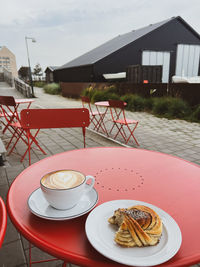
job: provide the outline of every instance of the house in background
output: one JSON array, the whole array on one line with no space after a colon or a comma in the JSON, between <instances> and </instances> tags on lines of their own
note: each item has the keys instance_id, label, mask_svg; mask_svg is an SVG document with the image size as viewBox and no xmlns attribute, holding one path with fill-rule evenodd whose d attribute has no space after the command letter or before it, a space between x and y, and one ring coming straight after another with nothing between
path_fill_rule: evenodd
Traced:
<instances>
[{"instance_id":1,"label":"house in background","mask_svg":"<svg viewBox=\"0 0 200 267\"><path fill-rule=\"evenodd\" d=\"M54 72L54 78L56 82L105 82L105 74L126 73L127 67L134 65L155 66L157 65L162 66L162 83L167 83L172 81L172 75L192 77L200 75L199 59L200 57L200 35L184 20L179 16L177 16L148 26L116 37L83 55L73 60L58 68Z\"/></svg>"},{"instance_id":2,"label":"house in background","mask_svg":"<svg viewBox=\"0 0 200 267\"><path fill-rule=\"evenodd\" d=\"M18 77L18 75L16 63L16 59L14 54L5 46L0 46L0 68L4 67L5 68L9 71L11 72L14 77Z\"/></svg>"},{"instance_id":3,"label":"house in background","mask_svg":"<svg viewBox=\"0 0 200 267\"><path fill-rule=\"evenodd\" d=\"M48 66L45 70L46 79L46 83L50 83L54 82L54 78L53 74L54 70L55 70L59 67L57 66Z\"/></svg>"}]
</instances>

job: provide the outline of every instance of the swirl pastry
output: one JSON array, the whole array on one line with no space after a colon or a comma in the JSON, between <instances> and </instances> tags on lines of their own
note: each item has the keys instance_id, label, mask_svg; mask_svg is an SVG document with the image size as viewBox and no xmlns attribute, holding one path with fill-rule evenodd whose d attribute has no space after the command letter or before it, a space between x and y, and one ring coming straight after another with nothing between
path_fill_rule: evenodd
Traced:
<instances>
[{"instance_id":1,"label":"swirl pastry","mask_svg":"<svg viewBox=\"0 0 200 267\"><path fill-rule=\"evenodd\" d=\"M115 242L122 246L127 247L133 247L137 246L139 247L156 245L158 243L162 233L162 222L160 218L156 212L150 208L142 205L136 205L138 206L133 206L126 209L119 209L115 211L113 216L108 219L109 223L117 225L119 228L115 235Z\"/></svg>"}]
</instances>

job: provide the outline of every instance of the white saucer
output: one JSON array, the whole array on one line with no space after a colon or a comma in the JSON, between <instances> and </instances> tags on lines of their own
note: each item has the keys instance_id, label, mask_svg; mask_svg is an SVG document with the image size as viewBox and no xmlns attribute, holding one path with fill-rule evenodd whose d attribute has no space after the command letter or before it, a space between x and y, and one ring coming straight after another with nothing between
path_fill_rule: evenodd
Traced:
<instances>
[{"instance_id":1,"label":"white saucer","mask_svg":"<svg viewBox=\"0 0 200 267\"><path fill-rule=\"evenodd\" d=\"M60 210L56 209L49 205L49 204L44 197L40 187L38 188L30 195L27 202L29 208L32 213L39 217L50 220L67 220L75 218L83 215L90 211L97 203L98 199L98 194L96 190L94 188L86 194L82 196L82 197L78 204L74 207L70 209L66 210Z\"/></svg>"}]
</instances>

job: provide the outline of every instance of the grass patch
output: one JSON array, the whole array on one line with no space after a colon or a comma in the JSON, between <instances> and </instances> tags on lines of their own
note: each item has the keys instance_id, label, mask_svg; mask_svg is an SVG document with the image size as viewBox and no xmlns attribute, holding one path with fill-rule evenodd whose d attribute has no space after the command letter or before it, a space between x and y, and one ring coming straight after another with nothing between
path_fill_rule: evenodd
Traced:
<instances>
[{"instance_id":1,"label":"grass patch","mask_svg":"<svg viewBox=\"0 0 200 267\"><path fill-rule=\"evenodd\" d=\"M33 84L34 87L38 87L43 88L46 84L46 82L42 81L34 81Z\"/></svg>"},{"instance_id":2,"label":"grass patch","mask_svg":"<svg viewBox=\"0 0 200 267\"><path fill-rule=\"evenodd\" d=\"M49 94L56 95L61 93L61 89L59 84L55 83L49 83L51 84L46 84L43 88L45 93Z\"/></svg>"}]
</instances>

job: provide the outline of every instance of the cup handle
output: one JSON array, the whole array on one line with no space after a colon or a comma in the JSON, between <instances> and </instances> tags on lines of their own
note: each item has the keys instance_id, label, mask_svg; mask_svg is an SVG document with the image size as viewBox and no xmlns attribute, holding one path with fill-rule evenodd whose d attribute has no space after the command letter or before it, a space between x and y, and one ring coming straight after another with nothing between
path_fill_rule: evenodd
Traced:
<instances>
[{"instance_id":1,"label":"cup handle","mask_svg":"<svg viewBox=\"0 0 200 267\"><path fill-rule=\"evenodd\" d=\"M91 179L91 183L88 185L87 183L87 188L85 189L85 193L88 193L93 187L95 183L95 178L93 176L89 175L87 175L86 178L85 185L89 179L90 181Z\"/></svg>"}]
</instances>

